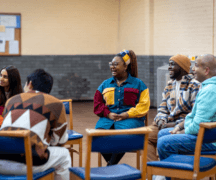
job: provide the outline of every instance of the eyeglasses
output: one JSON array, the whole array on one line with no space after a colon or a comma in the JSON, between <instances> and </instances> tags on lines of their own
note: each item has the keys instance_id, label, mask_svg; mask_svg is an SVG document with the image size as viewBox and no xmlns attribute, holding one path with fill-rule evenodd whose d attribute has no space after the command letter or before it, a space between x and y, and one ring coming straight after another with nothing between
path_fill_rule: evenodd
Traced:
<instances>
[{"instance_id":1,"label":"eyeglasses","mask_svg":"<svg viewBox=\"0 0 216 180\"><path fill-rule=\"evenodd\" d=\"M111 63L113 62L109 62L109 66L112 67L110 66L117 67L118 65L118 63L117 62Z\"/></svg>"}]
</instances>

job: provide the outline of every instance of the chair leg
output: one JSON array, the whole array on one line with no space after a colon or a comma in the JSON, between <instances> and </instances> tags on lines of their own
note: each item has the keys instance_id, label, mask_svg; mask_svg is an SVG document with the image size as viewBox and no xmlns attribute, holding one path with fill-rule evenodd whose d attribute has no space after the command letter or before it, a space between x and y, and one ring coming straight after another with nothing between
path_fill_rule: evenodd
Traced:
<instances>
[{"instance_id":1,"label":"chair leg","mask_svg":"<svg viewBox=\"0 0 216 180\"><path fill-rule=\"evenodd\" d=\"M147 172L148 178L148 180L152 180L152 174L148 173Z\"/></svg>"},{"instance_id":2,"label":"chair leg","mask_svg":"<svg viewBox=\"0 0 216 180\"><path fill-rule=\"evenodd\" d=\"M141 170L140 169L140 151L138 149L137 154L137 169Z\"/></svg>"},{"instance_id":3,"label":"chair leg","mask_svg":"<svg viewBox=\"0 0 216 180\"><path fill-rule=\"evenodd\" d=\"M80 140L79 147L79 167L82 167L82 140Z\"/></svg>"},{"instance_id":4,"label":"chair leg","mask_svg":"<svg viewBox=\"0 0 216 180\"><path fill-rule=\"evenodd\" d=\"M70 148L71 161L71 164L73 168L73 145L71 145Z\"/></svg>"},{"instance_id":5,"label":"chair leg","mask_svg":"<svg viewBox=\"0 0 216 180\"><path fill-rule=\"evenodd\" d=\"M214 177L212 176L208 178L210 179L208 180L214 180L215 179L215 175Z\"/></svg>"},{"instance_id":6,"label":"chair leg","mask_svg":"<svg viewBox=\"0 0 216 180\"><path fill-rule=\"evenodd\" d=\"M98 153L98 167L101 167L102 165L102 160L101 155L102 157L101 153Z\"/></svg>"}]
</instances>

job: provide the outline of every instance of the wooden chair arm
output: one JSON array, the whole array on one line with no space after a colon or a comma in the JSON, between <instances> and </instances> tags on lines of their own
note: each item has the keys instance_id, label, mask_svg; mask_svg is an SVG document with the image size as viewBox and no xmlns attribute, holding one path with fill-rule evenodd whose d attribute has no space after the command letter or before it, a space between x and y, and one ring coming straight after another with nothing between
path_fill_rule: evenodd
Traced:
<instances>
[{"instance_id":1,"label":"wooden chair arm","mask_svg":"<svg viewBox=\"0 0 216 180\"><path fill-rule=\"evenodd\" d=\"M209 129L216 128L216 122L207 122L205 123L200 123L200 127L203 127Z\"/></svg>"},{"instance_id":2,"label":"wooden chair arm","mask_svg":"<svg viewBox=\"0 0 216 180\"><path fill-rule=\"evenodd\" d=\"M26 137L30 134L30 130L17 130L15 131L0 131L0 136L15 137Z\"/></svg>"},{"instance_id":3,"label":"wooden chair arm","mask_svg":"<svg viewBox=\"0 0 216 180\"><path fill-rule=\"evenodd\" d=\"M104 130L90 129L86 129L86 133L90 136L100 136L113 135L117 135L132 134L148 134L152 132L152 130L148 127L142 127L138 128L129 129L119 130Z\"/></svg>"},{"instance_id":4,"label":"wooden chair arm","mask_svg":"<svg viewBox=\"0 0 216 180\"><path fill-rule=\"evenodd\" d=\"M72 102L72 99L63 99L60 101L65 102Z\"/></svg>"}]
</instances>

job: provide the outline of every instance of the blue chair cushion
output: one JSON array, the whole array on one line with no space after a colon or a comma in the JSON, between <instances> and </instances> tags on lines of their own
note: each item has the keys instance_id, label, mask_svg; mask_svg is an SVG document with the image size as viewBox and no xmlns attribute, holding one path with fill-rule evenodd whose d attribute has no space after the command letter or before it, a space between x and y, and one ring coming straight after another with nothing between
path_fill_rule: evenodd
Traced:
<instances>
[{"instance_id":1,"label":"blue chair cushion","mask_svg":"<svg viewBox=\"0 0 216 180\"><path fill-rule=\"evenodd\" d=\"M83 137L83 135L73 130L67 130L68 134L68 140L72 140L79 139Z\"/></svg>"},{"instance_id":2,"label":"blue chair cushion","mask_svg":"<svg viewBox=\"0 0 216 180\"><path fill-rule=\"evenodd\" d=\"M26 175L17 176L15 175L4 175L0 174L0 180L27 180L27 179ZM55 171L55 169L53 168L51 168L47 170L46 171L33 174L33 180L36 180L40 178L45 176L46 175Z\"/></svg>"},{"instance_id":3,"label":"blue chair cushion","mask_svg":"<svg viewBox=\"0 0 216 180\"><path fill-rule=\"evenodd\" d=\"M91 168L91 172L90 174L91 180L113 180L111 179L119 180L123 180L121 179L127 180L131 180L140 179L141 177L141 171L134 168L126 164L121 164L119 165L115 165L104 167ZM75 167L71 167L73 168L69 168L70 172L78 176L82 179L85 179L85 168Z\"/></svg>"},{"instance_id":4,"label":"blue chair cushion","mask_svg":"<svg viewBox=\"0 0 216 180\"><path fill-rule=\"evenodd\" d=\"M194 156L180 155L172 155L167 158L161 161L155 161L149 162L148 161L147 166L151 166L167 168L176 169L180 169L184 170L193 171L194 165ZM216 166L216 160L211 158L200 157L200 172L203 172L209 170L215 166Z\"/></svg>"}]
</instances>

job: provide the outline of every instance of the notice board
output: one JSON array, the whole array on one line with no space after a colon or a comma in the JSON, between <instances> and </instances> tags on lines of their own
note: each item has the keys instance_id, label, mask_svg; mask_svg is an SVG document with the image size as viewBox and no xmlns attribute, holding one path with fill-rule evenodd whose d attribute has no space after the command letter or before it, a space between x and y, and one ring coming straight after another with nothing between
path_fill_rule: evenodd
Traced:
<instances>
[{"instance_id":1,"label":"notice board","mask_svg":"<svg viewBox=\"0 0 216 180\"><path fill-rule=\"evenodd\" d=\"M1 13L0 11L0 56L20 56L21 54L21 14L17 13Z\"/></svg>"}]
</instances>

